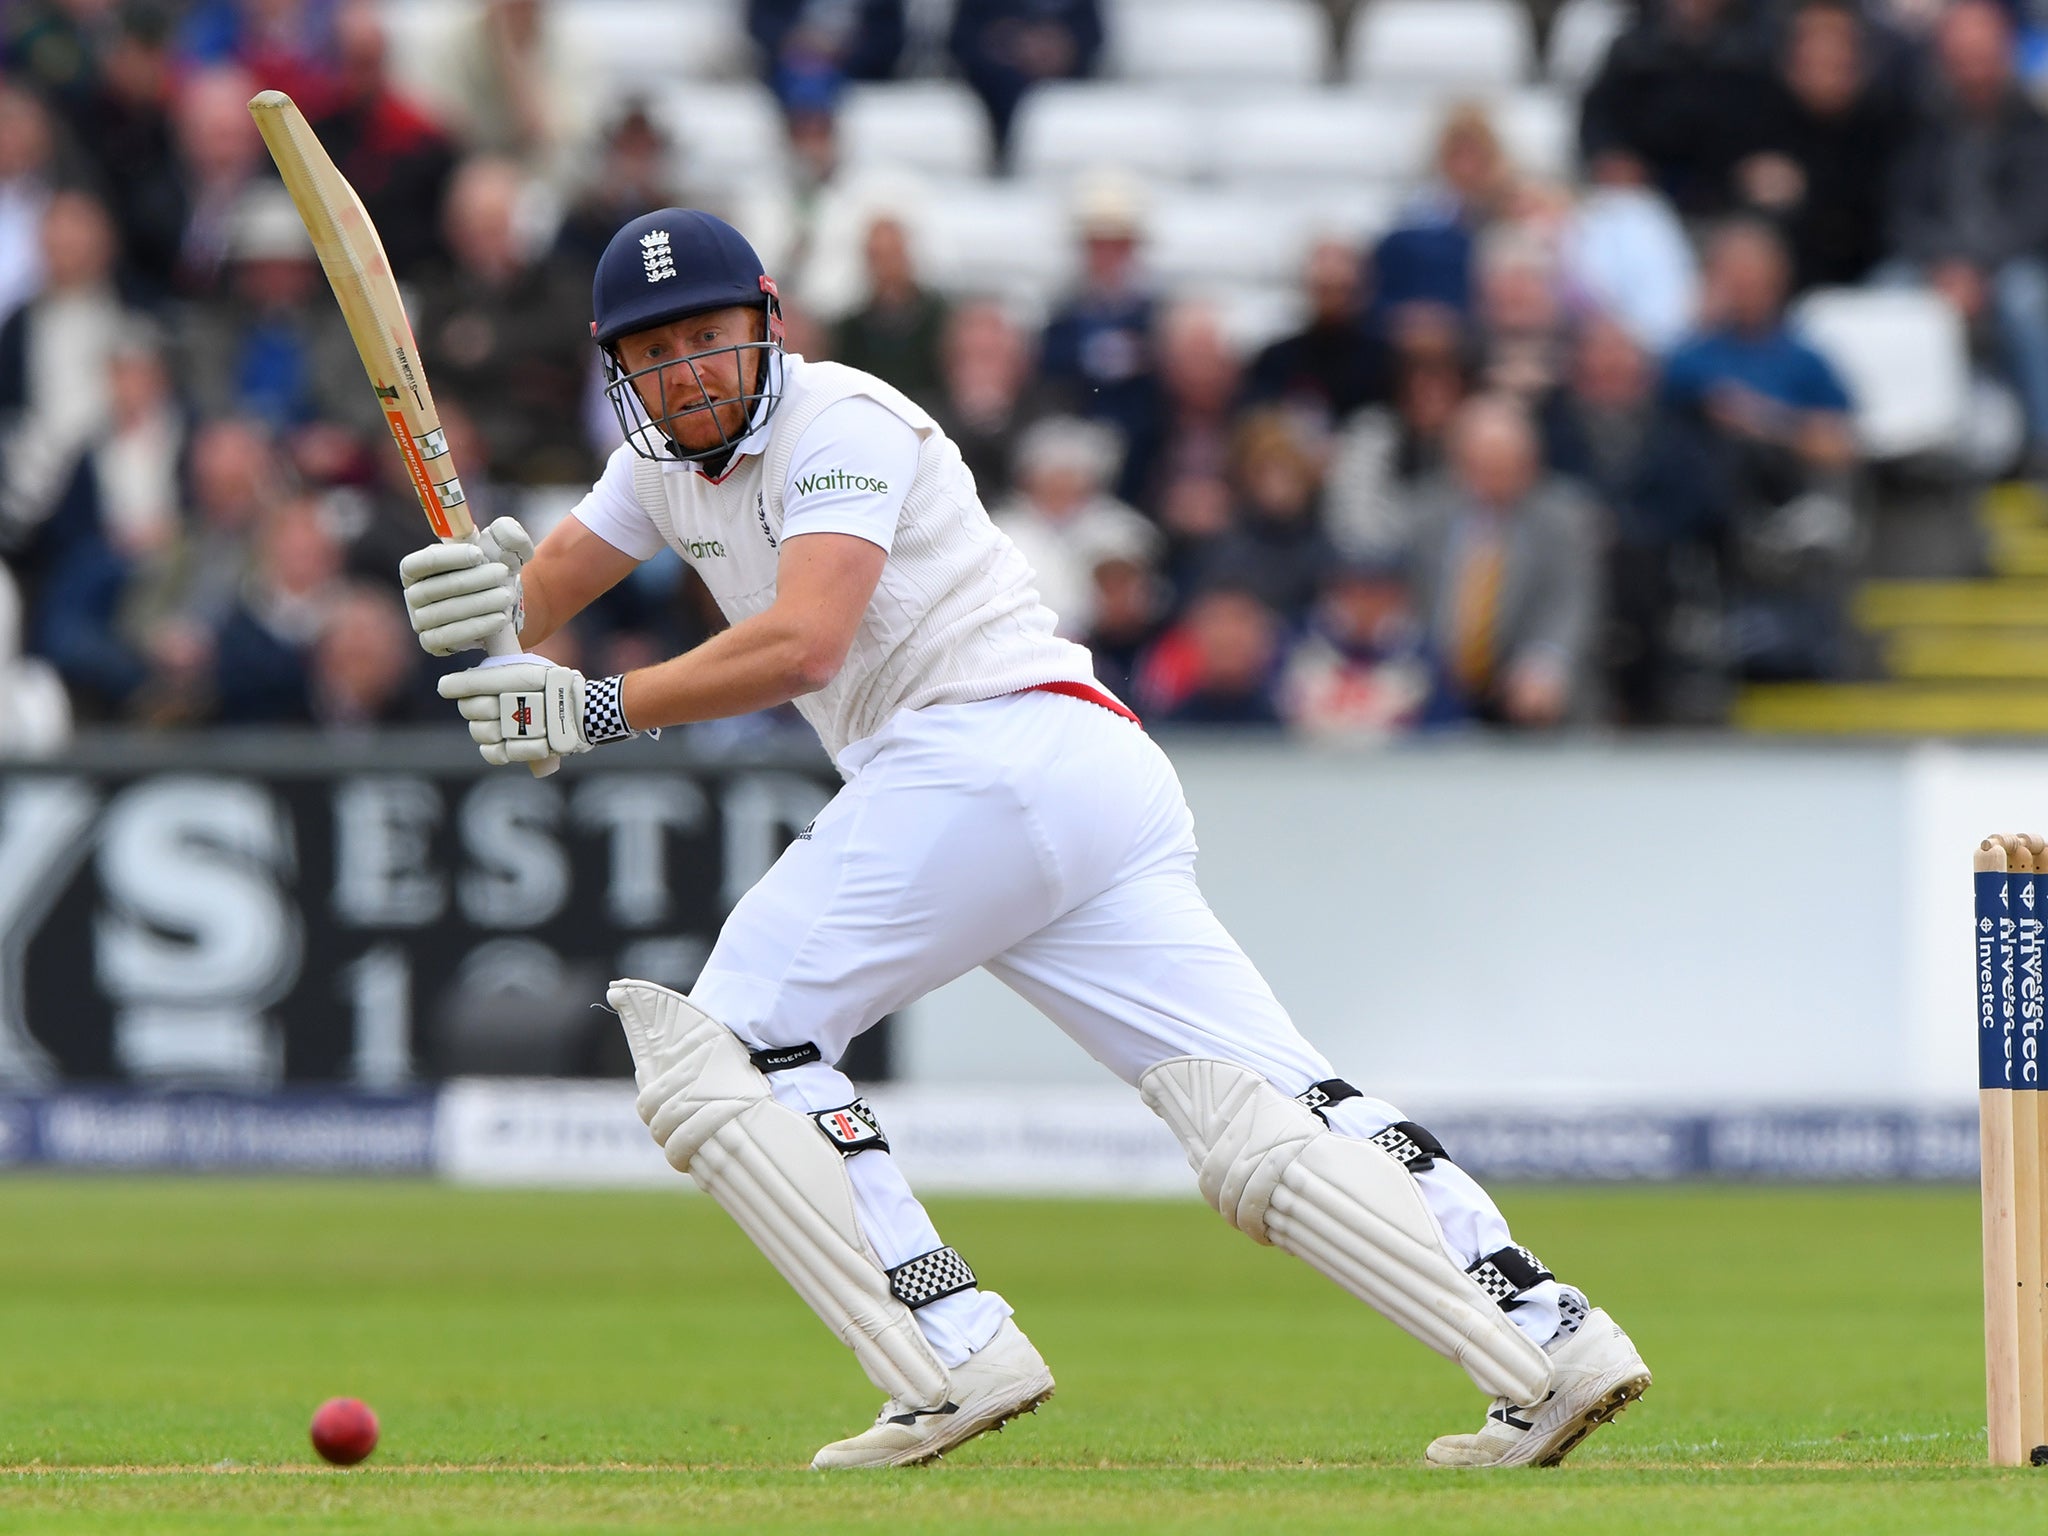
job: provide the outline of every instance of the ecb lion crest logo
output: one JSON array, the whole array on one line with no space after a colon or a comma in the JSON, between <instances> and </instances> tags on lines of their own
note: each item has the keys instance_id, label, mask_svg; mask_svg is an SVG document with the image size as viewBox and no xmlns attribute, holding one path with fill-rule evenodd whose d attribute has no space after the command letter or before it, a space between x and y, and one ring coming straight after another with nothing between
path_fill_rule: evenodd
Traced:
<instances>
[{"instance_id":1,"label":"ecb lion crest logo","mask_svg":"<svg viewBox=\"0 0 2048 1536\"><path fill-rule=\"evenodd\" d=\"M657 229L642 237L640 243L643 253L643 260L648 282L653 283L677 275L672 260L669 232Z\"/></svg>"}]
</instances>

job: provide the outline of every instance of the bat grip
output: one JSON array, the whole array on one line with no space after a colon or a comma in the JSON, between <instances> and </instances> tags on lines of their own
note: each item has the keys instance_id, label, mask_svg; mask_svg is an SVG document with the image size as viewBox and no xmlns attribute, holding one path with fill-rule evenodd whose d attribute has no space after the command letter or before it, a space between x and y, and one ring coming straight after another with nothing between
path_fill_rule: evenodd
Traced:
<instances>
[{"instance_id":1,"label":"bat grip","mask_svg":"<svg viewBox=\"0 0 2048 1536\"><path fill-rule=\"evenodd\" d=\"M494 657L520 654L522 649L516 635L509 624L494 635L485 647L487 655ZM544 778L555 773L560 766L560 757L551 756L546 758L531 762L527 765L535 778Z\"/></svg>"}]
</instances>

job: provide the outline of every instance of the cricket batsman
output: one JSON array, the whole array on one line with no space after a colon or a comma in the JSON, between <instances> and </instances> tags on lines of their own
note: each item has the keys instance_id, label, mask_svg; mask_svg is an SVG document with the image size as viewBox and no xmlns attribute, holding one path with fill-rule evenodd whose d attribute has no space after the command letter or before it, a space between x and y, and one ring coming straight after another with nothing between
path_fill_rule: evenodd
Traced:
<instances>
[{"instance_id":1,"label":"cricket batsman","mask_svg":"<svg viewBox=\"0 0 2048 1536\"><path fill-rule=\"evenodd\" d=\"M401 562L410 620L429 653L477 648L508 622L529 650L666 546L702 577L730 627L680 656L618 676L594 679L526 653L442 679L489 764L582 753L642 732L795 703L836 761L845 786L732 912L690 995L627 979L607 991L632 1047L640 1113L668 1159L722 1206L854 1356L886 1400L871 1426L816 1452L819 1469L920 1464L1048 1399L1055 1380L1001 1297L942 1239L891 1157L885 1128L835 1064L861 1031L978 965L1020 993L1137 1092L1183 1144L1207 1201L1251 1239L1290 1252L1466 1371L1493 1403L1477 1433L1440 1436L1426 1450L1432 1466L1551 1465L1648 1387L1651 1374L1624 1331L1513 1239L1495 1204L1425 1128L1349 1083L1303 1037L1198 890L1192 820L1172 766L1126 706L1095 683L1088 651L1059 637L1026 562L988 517L958 451L924 410L877 376L784 352L778 292L745 237L708 213L669 207L634 220L614 235L595 272L593 336L625 439L592 491L538 548L513 519L498 519L474 543L431 544Z\"/></svg>"}]
</instances>

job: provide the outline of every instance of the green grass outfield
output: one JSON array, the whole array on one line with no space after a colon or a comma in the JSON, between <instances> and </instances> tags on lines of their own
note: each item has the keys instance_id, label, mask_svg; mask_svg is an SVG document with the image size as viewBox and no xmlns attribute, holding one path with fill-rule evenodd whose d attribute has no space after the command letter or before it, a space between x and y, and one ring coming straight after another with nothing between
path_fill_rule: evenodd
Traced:
<instances>
[{"instance_id":1,"label":"green grass outfield","mask_svg":"<svg viewBox=\"0 0 2048 1536\"><path fill-rule=\"evenodd\" d=\"M941 1229L1013 1303L1060 1380L1048 1409L925 1470L822 1478L803 1469L815 1445L864 1425L877 1399L853 1365L709 1203L687 1195L474 1192L418 1184L0 1179L0 1531L227 1532L933 1531L1516 1532L2048 1533L2048 1472L1984 1468L1976 1199L1968 1190L1653 1189L1503 1192L1516 1232L1629 1326L1658 1376L1650 1395L1555 1472L1429 1474L1418 1461L1431 1434L1476 1427L1481 1404L1460 1374L1282 1255L1255 1247L1197 1204L938 1201ZM312 1461L303 1426L320 1398L363 1395L383 1417L384 1445L364 1469L332 1472Z\"/></svg>"}]
</instances>

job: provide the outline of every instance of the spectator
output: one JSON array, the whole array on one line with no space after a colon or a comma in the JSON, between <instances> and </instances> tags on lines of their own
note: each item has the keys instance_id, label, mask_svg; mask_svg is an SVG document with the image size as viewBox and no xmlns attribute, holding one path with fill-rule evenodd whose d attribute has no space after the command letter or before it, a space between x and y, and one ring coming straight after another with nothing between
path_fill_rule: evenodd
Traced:
<instances>
[{"instance_id":1,"label":"spectator","mask_svg":"<svg viewBox=\"0 0 2048 1536\"><path fill-rule=\"evenodd\" d=\"M1432 184L1405 209L1395 228L1382 238L1373 256L1375 320L1383 330L1404 307L1421 304L1441 306L1463 316L1471 305L1471 260L1474 240L1507 208L1516 186L1512 165L1483 105L1464 102L1452 108L1438 133Z\"/></svg>"},{"instance_id":2,"label":"spectator","mask_svg":"<svg viewBox=\"0 0 2048 1536\"><path fill-rule=\"evenodd\" d=\"M1157 556L1158 534L1151 524L1104 489L1114 478L1120 452L1111 429L1075 418L1056 417L1039 421L1024 434L1017 449L1014 496L997 507L995 524L1015 543L1033 569L1040 597L1058 619L1060 634L1079 639L1095 629L1094 572L1101 550L1140 549L1149 561Z\"/></svg>"},{"instance_id":3,"label":"spectator","mask_svg":"<svg viewBox=\"0 0 2048 1536\"><path fill-rule=\"evenodd\" d=\"M12 574L0 564L0 759L18 760L49 757L66 747L72 734L72 710L61 677L41 658L22 654L22 598Z\"/></svg>"},{"instance_id":4,"label":"spectator","mask_svg":"<svg viewBox=\"0 0 2048 1536\"><path fill-rule=\"evenodd\" d=\"M981 98L990 115L999 164L1007 166L1013 117L1024 96L1042 80L1082 78L1092 74L1104 39L1099 0L957 0L949 48L965 79Z\"/></svg>"},{"instance_id":5,"label":"spectator","mask_svg":"<svg viewBox=\"0 0 2048 1536\"><path fill-rule=\"evenodd\" d=\"M900 219L884 213L868 225L864 247L868 286L865 305L837 323L830 356L843 364L877 374L929 409L939 398L939 355L947 308L941 299L920 286L907 234Z\"/></svg>"},{"instance_id":6,"label":"spectator","mask_svg":"<svg viewBox=\"0 0 2048 1536\"><path fill-rule=\"evenodd\" d=\"M331 604L310 656L309 698L314 721L329 728L363 728L415 722L430 716L424 709L421 656L402 607L388 585L357 582L344 586Z\"/></svg>"},{"instance_id":7,"label":"spectator","mask_svg":"<svg viewBox=\"0 0 2048 1536\"><path fill-rule=\"evenodd\" d=\"M193 434L189 463L191 525L123 602L129 626L137 635L153 680L141 714L157 724L202 719L212 706L216 637L237 603L251 566L253 537L268 510L285 499L286 473L270 436L260 424L233 418L203 424Z\"/></svg>"},{"instance_id":8,"label":"spectator","mask_svg":"<svg viewBox=\"0 0 2048 1536\"><path fill-rule=\"evenodd\" d=\"M1560 247L1564 284L1585 308L1614 317L1641 347L1662 356L1694 326L1698 302L1698 270L1692 246L1669 202L1647 183L1644 167L1630 156L1609 155L1596 167L1595 176L1567 220Z\"/></svg>"},{"instance_id":9,"label":"spectator","mask_svg":"<svg viewBox=\"0 0 2048 1536\"><path fill-rule=\"evenodd\" d=\"M311 674L314 648L340 597L341 551L323 523L317 504L308 498L293 498L272 509L258 526L254 557L246 583L216 635L214 681L218 719L227 724L309 723L314 719Z\"/></svg>"},{"instance_id":10,"label":"spectator","mask_svg":"<svg viewBox=\"0 0 2048 1536\"><path fill-rule=\"evenodd\" d=\"M668 134L654 121L643 101L632 100L604 133L595 170L569 208L556 239L556 255L578 270L593 270L611 236L626 223L650 209L681 204L686 201L670 175L672 145Z\"/></svg>"},{"instance_id":11,"label":"spectator","mask_svg":"<svg viewBox=\"0 0 2048 1536\"><path fill-rule=\"evenodd\" d=\"M1167 616L1170 589L1156 570L1158 538L1149 527L1132 533L1121 545L1108 540L1095 544L1092 576L1092 625L1083 640L1092 653L1096 678L1118 698L1132 704L1138 699L1137 674L1141 658L1159 636Z\"/></svg>"},{"instance_id":12,"label":"spectator","mask_svg":"<svg viewBox=\"0 0 2048 1536\"><path fill-rule=\"evenodd\" d=\"M1328 435L1338 423L1369 402L1383 397L1385 366L1384 348L1365 327L1361 268L1356 250L1341 240L1330 238L1315 241L1305 263L1303 286L1310 318L1302 330L1269 344L1250 364L1245 390L1246 404L1277 404L1303 416L1320 437Z\"/></svg>"},{"instance_id":13,"label":"spectator","mask_svg":"<svg viewBox=\"0 0 2048 1536\"><path fill-rule=\"evenodd\" d=\"M1595 315L1580 328L1568 387L1546 419L1548 466L1587 487L1599 505L1608 549L1605 651L1608 702L1623 724L1706 724L1720 717L1726 704L1719 645L1723 602L1718 570L1722 507L1727 491L1720 463L1699 434L1684 429L1659 409L1657 365L1617 321Z\"/></svg>"},{"instance_id":14,"label":"spectator","mask_svg":"<svg viewBox=\"0 0 2048 1536\"><path fill-rule=\"evenodd\" d=\"M67 191L50 198L40 227L44 282L39 294L0 324L0 419L9 423L4 437L4 486L0 486L0 521L24 530L43 520L63 494L87 440L104 426L108 410L108 364L129 321L114 285L116 234L105 206L87 194Z\"/></svg>"},{"instance_id":15,"label":"spectator","mask_svg":"<svg viewBox=\"0 0 2048 1536\"><path fill-rule=\"evenodd\" d=\"M1770 226L1750 221L1724 227L1709 246L1705 322L1700 334L1676 351L1665 369L1664 400L1680 427L1693 430L1718 463L1733 555L1731 629L1736 669L1749 676L1826 676L1838 666L1839 580L1856 548L1858 531L1847 493L1855 452L1848 391L1824 359L1789 332L1783 314L1791 267L1782 243Z\"/></svg>"},{"instance_id":16,"label":"spectator","mask_svg":"<svg viewBox=\"0 0 2048 1536\"><path fill-rule=\"evenodd\" d=\"M77 693L83 712L100 718L124 713L148 676L143 637L133 623L135 596L163 566L179 537L178 459L184 437L153 331L133 323L118 339L109 357L109 416L74 470L59 504L24 555L23 566L35 576L31 632L35 647Z\"/></svg>"},{"instance_id":17,"label":"spectator","mask_svg":"<svg viewBox=\"0 0 2048 1536\"><path fill-rule=\"evenodd\" d=\"M1082 284L1049 319L1040 347L1040 369L1046 385L1064 409L1111 423L1123 436L1127 456L1117 492L1127 501L1137 501L1142 494L1160 409L1152 352L1156 302L1138 270L1137 254L1142 224L1142 193L1125 177L1105 173L1090 177L1081 187L1074 210L1082 247Z\"/></svg>"},{"instance_id":18,"label":"spectator","mask_svg":"<svg viewBox=\"0 0 2048 1536\"><path fill-rule=\"evenodd\" d=\"M1421 722L1431 693L1431 672L1403 573L1397 565L1344 560L1325 572L1306 638L1290 653L1280 691L1286 719L1293 728L1316 737L1381 738L1407 731Z\"/></svg>"},{"instance_id":19,"label":"spectator","mask_svg":"<svg viewBox=\"0 0 2048 1536\"><path fill-rule=\"evenodd\" d=\"M1518 224L1497 224L1487 233L1478 250L1477 324L1485 390L1514 395L1532 412L1540 410L1558 384L1564 365L1565 321L1556 254L1551 246L1531 229Z\"/></svg>"},{"instance_id":20,"label":"spectator","mask_svg":"<svg viewBox=\"0 0 2048 1536\"><path fill-rule=\"evenodd\" d=\"M1896 271L1913 274L1952 301L1980 339L1995 339L2021 395L2028 423L2029 459L2037 465L2048 461L2048 224L2048 123L2018 88L2013 76L2011 28L2003 12L1988 0L1960 0L1942 16L1937 36L1939 75L1907 139L1899 169L1891 221L1891 243L1902 264Z\"/></svg>"},{"instance_id":21,"label":"spectator","mask_svg":"<svg viewBox=\"0 0 2048 1536\"><path fill-rule=\"evenodd\" d=\"M1852 0L1806 0L1791 18L1780 75L1770 83L1758 150L1736 168L1739 198L1749 209L1778 221L1793 252L1796 287L1861 283L1884 255L1886 202L1898 147L1899 105L1875 83L1868 30Z\"/></svg>"},{"instance_id":22,"label":"spectator","mask_svg":"<svg viewBox=\"0 0 2048 1536\"><path fill-rule=\"evenodd\" d=\"M1553 727L1592 709L1593 649L1599 601L1599 571L1594 514L1579 490L1565 481L1543 478L1536 433L1523 407L1507 398L1479 396L1462 407L1452 429L1452 476L1429 494L1418 514L1418 534L1412 567L1415 593L1448 694L1467 715L1483 722L1523 728Z\"/></svg>"},{"instance_id":23,"label":"spectator","mask_svg":"<svg viewBox=\"0 0 2048 1536\"><path fill-rule=\"evenodd\" d=\"M442 77L448 81L453 129L468 151L515 158L530 175L566 190L576 150L593 135L592 107L603 98L603 85L580 47L582 40L573 22L565 26L563 9L535 0L484 0L442 63ZM657 202L636 207L627 218L662 204Z\"/></svg>"},{"instance_id":24,"label":"spectator","mask_svg":"<svg viewBox=\"0 0 2048 1536\"><path fill-rule=\"evenodd\" d=\"M247 69L267 87L284 90L311 112L334 88L331 66L336 46L333 5L325 0L199 0L184 18L176 40L183 63L204 65L235 64Z\"/></svg>"},{"instance_id":25,"label":"spectator","mask_svg":"<svg viewBox=\"0 0 2048 1536\"><path fill-rule=\"evenodd\" d=\"M447 247L456 261L453 275L422 287L419 339L426 367L437 388L465 406L477 422L492 475L520 483L569 483L588 478L592 470L578 417L584 380L591 363L588 340L589 294L584 281L533 255L519 218L525 175L512 161L481 157L466 162L451 183L443 221Z\"/></svg>"},{"instance_id":26,"label":"spectator","mask_svg":"<svg viewBox=\"0 0 2048 1536\"><path fill-rule=\"evenodd\" d=\"M1253 594L1235 586L1217 586L1195 597L1179 624L1162 637L1140 664L1138 685L1139 711L1147 719L1169 724L1277 728L1282 724L1277 695L1277 675L1282 656L1281 627L1275 615Z\"/></svg>"},{"instance_id":27,"label":"spectator","mask_svg":"<svg viewBox=\"0 0 2048 1536\"><path fill-rule=\"evenodd\" d=\"M1232 498L1229 481L1233 405L1238 389L1238 364L1213 305L1197 300L1182 300L1163 315L1158 338L1160 419L1158 437L1141 443L1146 452L1144 483L1152 488L1138 506L1162 525L1171 542L1171 571L1183 582L1201 567L1207 547L1231 528Z\"/></svg>"},{"instance_id":28,"label":"spectator","mask_svg":"<svg viewBox=\"0 0 2048 1536\"><path fill-rule=\"evenodd\" d=\"M1336 547L1348 558L1384 564L1405 558L1412 540L1414 492L1444 468L1449 427L1472 385L1471 368L1457 324L1439 311L1418 310L1407 315L1393 344L1392 402L1356 413L1344 426L1335 443L1327 476L1326 525Z\"/></svg>"},{"instance_id":29,"label":"spectator","mask_svg":"<svg viewBox=\"0 0 2048 1536\"><path fill-rule=\"evenodd\" d=\"M50 122L40 103L25 91L0 79L0 321L34 296L43 282L42 225L50 194L52 147Z\"/></svg>"},{"instance_id":30,"label":"spectator","mask_svg":"<svg viewBox=\"0 0 2048 1536\"><path fill-rule=\"evenodd\" d=\"M1324 573L1335 563L1335 552L1321 528L1318 503L1321 486L1320 463L1294 423L1285 415L1271 410L1252 413L1239 424L1231 446L1232 478L1237 496L1233 527L1208 550L1203 563L1204 586L1228 580L1257 597L1289 626L1304 623Z\"/></svg>"},{"instance_id":31,"label":"spectator","mask_svg":"<svg viewBox=\"0 0 2048 1536\"><path fill-rule=\"evenodd\" d=\"M167 297L174 283L186 212L186 198L172 125L174 74L167 16L145 7L124 7L103 49L98 87L72 130L75 139L93 161L98 183L105 188L122 236L125 277L137 296L153 303Z\"/></svg>"},{"instance_id":32,"label":"spectator","mask_svg":"<svg viewBox=\"0 0 2048 1536\"><path fill-rule=\"evenodd\" d=\"M227 258L234 215L250 185L263 177L268 159L246 104L256 89L253 79L237 66L223 65L198 71L186 80L176 97L173 123L184 197L175 288L184 294L203 295L214 291Z\"/></svg>"},{"instance_id":33,"label":"spectator","mask_svg":"<svg viewBox=\"0 0 2048 1536\"><path fill-rule=\"evenodd\" d=\"M365 432L382 428L360 379L353 342L328 289L298 213L281 186L262 184L249 188L236 210L228 255L226 293L188 305L179 346L192 403L206 417L245 416L260 420L280 435L326 423L348 423Z\"/></svg>"},{"instance_id":34,"label":"spectator","mask_svg":"<svg viewBox=\"0 0 2048 1536\"><path fill-rule=\"evenodd\" d=\"M893 76L905 42L904 0L747 0L748 31L760 50L763 78L784 99L819 81L881 81Z\"/></svg>"},{"instance_id":35,"label":"spectator","mask_svg":"<svg viewBox=\"0 0 2048 1536\"><path fill-rule=\"evenodd\" d=\"M1020 435L1037 412L1037 386L1029 340L997 301L980 298L952 308L941 345L939 395L932 412L959 450L985 502L993 503L1007 493L1010 467Z\"/></svg>"},{"instance_id":36,"label":"spectator","mask_svg":"<svg viewBox=\"0 0 2048 1536\"><path fill-rule=\"evenodd\" d=\"M397 90L389 77L384 29L374 0L345 0L335 15L336 85L324 110L309 116L330 156L361 198L379 233L393 270L402 278L416 278L443 258L438 219L456 158L448 138L426 111Z\"/></svg>"},{"instance_id":37,"label":"spectator","mask_svg":"<svg viewBox=\"0 0 2048 1536\"><path fill-rule=\"evenodd\" d=\"M1768 86L1766 56L1731 0L1662 0L1617 39L1582 101L1580 131L1581 158L1594 179L1653 183L1689 218L1719 215L1733 206L1735 167L1753 151ZM1606 163L1617 159L1635 162L1627 169L1611 169Z\"/></svg>"}]
</instances>

